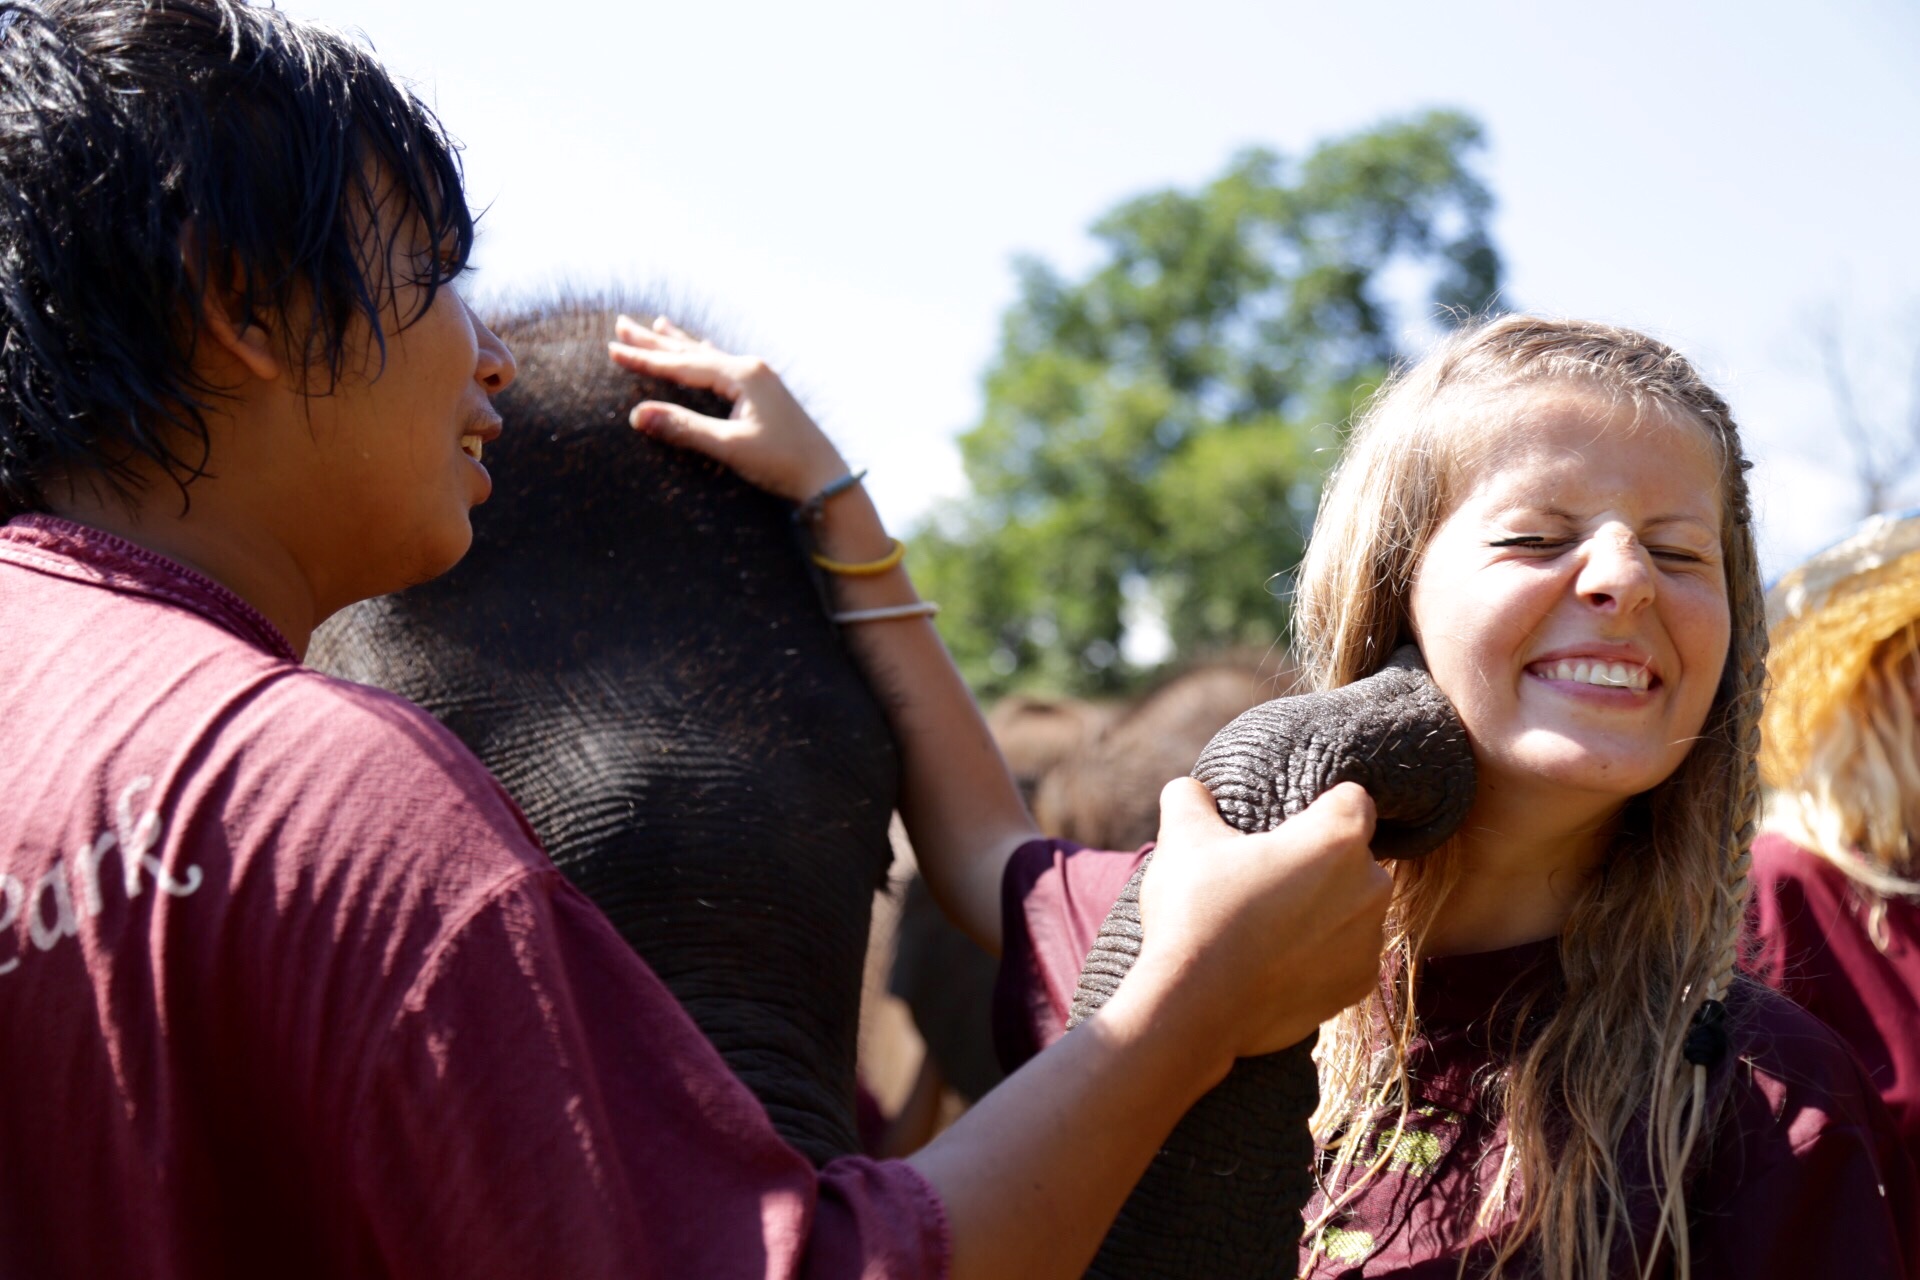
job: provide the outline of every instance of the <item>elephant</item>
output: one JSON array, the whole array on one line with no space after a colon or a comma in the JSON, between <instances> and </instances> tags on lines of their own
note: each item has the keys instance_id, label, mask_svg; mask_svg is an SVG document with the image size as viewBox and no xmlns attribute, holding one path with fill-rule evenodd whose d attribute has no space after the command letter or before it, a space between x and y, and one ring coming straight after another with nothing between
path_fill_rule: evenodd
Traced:
<instances>
[{"instance_id":1,"label":"elephant","mask_svg":"<svg viewBox=\"0 0 1920 1280\"><path fill-rule=\"evenodd\" d=\"M987 724L1024 800L1032 809L1038 787L1056 767L1082 753L1105 732L1118 713L1114 706L1067 697L1043 697L1017 693L998 700L987 714Z\"/></svg>"},{"instance_id":2,"label":"elephant","mask_svg":"<svg viewBox=\"0 0 1920 1280\"><path fill-rule=\"evenodd\" d=\"M428 709L468 745L514 797L558 868L589 896L661 978L765 1107L780 1134L817 1164L856 1149L855 1059L862 967L873 897L893 860L887 832L898 785L898 763L883 711L831 625L790 508L710 461L632 431L626 412L640 398L666 399L724 417L726 400L615 370L605 355L616 312L591 302L561 301L502 315L494 326L518 357L519 377L496 401L506 430L484 453L496 483L490 500L473 511L473 549L447 576L346 610L318 632L308 660L335 675L388 688Z\"/></svg>"},{"instance_id":3,"label":"elephant","mask_svg":"<svg viewBox=\"0 0 1920 1280\"><path fill-rule=\"evenodd\" d=\"M1425 670L1416 647L1398 649L1379 673L1336 690L1274 699L1236 718L1206 746L1191 774L1208 787L1223 818L1244 832L1271 831L1340 781L1358 782L1371 794L1378 819L1372 846L1376 858L1415 858L1434 850L1458 828L1474 799L1475 768L1467 731ZM1310 1039L1278 1053L1242 1061L1182 1119L1126 1202L1087 1274L1099 1277L1292 1277L1303 1209L1312 1189L1314 1147L1307 1126L1318 1089ZM1138 955L1142 935L1138 899L1144 865L1128 883L1088 956L1076 990L1069 1027L1079 1024L1106 1003Z\"/></svg>"}]
</instances>

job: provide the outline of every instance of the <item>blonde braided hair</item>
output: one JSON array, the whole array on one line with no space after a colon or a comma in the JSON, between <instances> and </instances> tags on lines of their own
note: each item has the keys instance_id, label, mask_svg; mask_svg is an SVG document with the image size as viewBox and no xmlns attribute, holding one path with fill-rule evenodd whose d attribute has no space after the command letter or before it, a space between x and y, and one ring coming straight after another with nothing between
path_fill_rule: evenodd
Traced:
<instances>
[{"instance_id":1,"label":"blonde braided hair","mask_svg":"<svg viewBox=\"0 0 1920 1280\"><path fill-rule=\"evenodd\" d=\"M1499 410L1543 386L1563 385L1704 430L1721 462L1722 547L1731 625L1728 659L1701 734L1671 777L1629 802L1600 874L1583 892L1561 936L1567 997L1491 1088L1507 1119L1509 1145L1469 1231L1493 1247L1495 1277L1525 1247L1551 1280L1613 1274L1623 1246L1635 1259L1634 1272L1648 1275L1669 1243L1682 1277L1689 1269L1685 1172L1702 1135L1713 1131L1702 1060L1726 1044L1721 1001L1735 983L1746 914L1747 854L1759 814L1757 752L1767 635L1742 446L1729 408L1678 352L1644 335L1614 326L1511 315L1457 331L1420 362L1390 379L1363 414L1327 491L1301 574L1293 619L1306 675L1319 688L1338 687L1370 674L1410 634L1410 590L1428 541L1459 497L1468 463L1506 420ZM1405 1056L1414 1036L1415 956L1460 869L1446 848L1418 863L1399 864L1388 926L1387 982L1376 996L1325 1025L1320 1048L1322 1100L1313 1129L1324 1144L1395 1107L1404 1126L1411 1103ZM1646 1125L1648 1171L1660 1213L1652 1241L1633 1240L1628 1211L1633 1193L1618 1158L1634 1123ZM1384 1163L1393 1142L1380 1143L1373 1164L1309 1227L1310 1260L1341 1211ZM1360 1142L1342 1142L1333 1153L1335 1185L1355 1162ZM1486 1236L1503 1208L1513 1210L1512 1228Z\"/></svg>"}]
</instances>

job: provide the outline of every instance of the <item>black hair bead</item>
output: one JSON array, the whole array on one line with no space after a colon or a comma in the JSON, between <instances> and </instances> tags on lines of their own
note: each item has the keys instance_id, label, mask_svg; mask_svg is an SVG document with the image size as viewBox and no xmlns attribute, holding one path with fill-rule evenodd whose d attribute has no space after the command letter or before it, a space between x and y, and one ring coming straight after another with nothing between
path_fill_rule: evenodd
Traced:
<instances>
[{"instance_id":1,"label":"black hair bead","mask_svg":"<svg viewBox=\"0 0 1920 1280\"><path fill-rule=\"evenodd\" d=\"M1683 1055L1688 1063L1698 1066L1711 1067L1723 1057L1728 1047L1728 1035L1726 1030L1727 1012L1724 1004L1716 999L1707 999L1698 1009L1683 1041Z\"/></svg>"}]
</instances>

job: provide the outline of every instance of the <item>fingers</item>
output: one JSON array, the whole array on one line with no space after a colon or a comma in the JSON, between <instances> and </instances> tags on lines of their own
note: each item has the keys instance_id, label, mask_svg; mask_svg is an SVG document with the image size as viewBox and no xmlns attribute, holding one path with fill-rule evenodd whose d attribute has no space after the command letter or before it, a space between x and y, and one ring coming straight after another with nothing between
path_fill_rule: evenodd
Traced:
<instances>
[{"instance_id":1,"label":"fingers","mask_svg":"<svg viewBox=\"0 0 1920 1280\"><path fill-rule=\"evenodd\" d=\"M650 349L618 342L609 342L609 356L621 367L692 387L712 390L728 398L738 400L740 393L739 383L728 366L732 359L710 348L694 347L676 350Z\"/></svg>"},{"instance_id":2,"label":"fingers","mask_svg":"<svg viewBox=\"0 0 1920 1280\"><path fill-rule=\"evenodd\" d=\"M616 319L616 340L609 343L609 354L616 364L628 369L693 387L712 390L737 401L741 395L742 372L757 367L758 362L741 360L691 336L663 316L657 317L650 328L623 314Z\"/></svg>"},{"instance_id":3,"label":"fingers","mask_svg":"<svg viewBox=\"0 0 1920 1280\"><path fill-rule=\"evenodd\" d=\"M622 314L615 319L616 336L622 341L631 345L652 348L701 347L717 351L711 343L694 337L674 324L664 315L656 317L651 326L645 325L633 317Z\"/></svg>"},{"instance_id":4,"label":"fingers","mask_svg":"<svg viewBox=\"0 0 1920 1280\"><path fill-rule=\"evenodd\" d=\"M1368 793L1359 784L1348 782L1331 787L1289 822L1289 841L1304 837L1331 844L1368 844L1375 828L1375 807ZM1191 776L1170 780L1161 793L1160 843L1192 841L1234 832L1221 817L1208 789Z\"/></svg>"},{"instance_id":5,"label":"fingers","mask_svg":"<svg viewBox=\"0 0 1920 1280\"><path fill-rule=\"evenodd\" d=\"M1364 789L1351 783L1331 788L1306 809L1272 832L1242 836L1220 817L1206 788L1191 779L1177 779L1161 791L1161 852L1154 857L1140 895L1144 930L1140 964L1183 991L1177 1002L1238 1055L1268 1052L1303 1039L1321 1021L1369 994L1378 980L1385 919L1393 878L1369 853L1375 809Z\"/></svg>"},{"instance_id":6,"label":"fingers","mask_svg":"<svg viewBox=\"0 0 1920 1280\"><path fill-rule=\"evenodd\" d=\"M1367 844L1371 841L1376 821L1376 810L1370 795L1358 783L1342 782L1324 792L1291 821L1300 822L1305 821L1320 825L1327 839L1345 843Z\"/></svg>"},{"instance_id":7,"label":"fingers","mask_svg":"<svg viewBox=\"0 0 1920 1280\"><path fill-rule=\"evenodd\" d=\"M683 406L661 401L643 401L630 412L630 422L633 427L673 445L713 454L726 443L736 428L731 420L714 418L700 414Z\"/></svg>"},{"instance_id":8,"label":"fingers","mask_svg":"<svg viewBox=\"0 0 1920 1280\"><path fill-rule=\"evenodd\" d=\"M1368 792L1356 783L1341 783L1325 792L1280 830L1303 843L1298 847L1317 848L1339 868L1337 873L1349 886L1355 916L1368 917L1383 911L1393 883L1391 873L1373 858L1369 846L1376 825L1375 807Z\"/></svg>"},{"instance_id":9,"label":"fingers","mask_svg":"<svg viewBox=\"0 0 1920 1280\"><path fill-rule=\"evenodd\" d=\"M616 321L617 340L608 343L609 357L620 367L691 388L709 390L732 402L730 417L723 420L657 401L639 404L630 415L633 425L675 445L698 450L730 467L751 484L796 503L847 470L843 459L765 361L754 357L734 355L697 340L662 318L650 328L625 315Z\"/></svg>"},{"instance_id":10,"label":"fingers","mask_svg":"<svg viewBox=\"0 0 1920 1280\"><path fill-rule=\"evenodd\" d=\"M1203 784L1190 777L1179 777L1167 783L1160 795L1161 814L1158 840L1162 844L1194 841L1226 832L1228 828L1219 815L1211 795Z\"/></svg>"}]
</instances>

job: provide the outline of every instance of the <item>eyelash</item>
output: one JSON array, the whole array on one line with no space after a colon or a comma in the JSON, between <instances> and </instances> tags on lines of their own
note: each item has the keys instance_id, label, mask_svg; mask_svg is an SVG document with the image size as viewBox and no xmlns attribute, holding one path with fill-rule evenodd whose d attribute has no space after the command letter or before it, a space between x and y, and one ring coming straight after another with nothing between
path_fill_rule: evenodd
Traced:
<instances>
[{"instance_id":1,"label":"eyelash","mask_svg":"<svg viewBox=\"0 0 1920 1280\"><path fill-rule=\"evenodd\" d=\"M1520 535L1514 537L1492 541L1487 544L1490 548L1517 548L1533 550L1555 549L1567 545L1567 540L1551 540L1539 535ZM1657 558L1680 562L1697 563L1703 560L1703 556L1678 548L1654 547L1649 549L1651 554Z\"/></svg>"}]
</instances>

